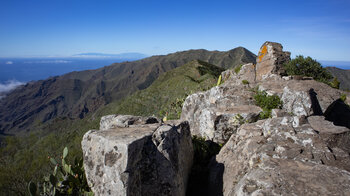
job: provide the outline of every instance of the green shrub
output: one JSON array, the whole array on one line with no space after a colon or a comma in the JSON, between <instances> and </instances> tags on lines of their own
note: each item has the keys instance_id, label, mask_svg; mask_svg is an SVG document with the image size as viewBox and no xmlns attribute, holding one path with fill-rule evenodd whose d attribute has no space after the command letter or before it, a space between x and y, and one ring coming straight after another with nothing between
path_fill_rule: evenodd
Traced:
<instances>
[{"instance_id":1,"label":"green shrub","mask_svg":"<svg viewBox=\"0 0 350 196\"><path fill-rule=\"evenodd\" d=\"M259 113L259 119L264 119L271 118L272 117L271 112L271 110L265 109L263 109L263 111Z\"/></svg>"},{"instance_id":2,"label":"green shrub","mask_svg":"<svg viewBox=\"0 0 350 196\"><path fill-rule=\"evenodd\" d=\"M234 71L237 75L239 73L243 65L242 64L240 65L235 67Z\"/></svg>"},{"instance_id":3,"label":"green shrub","mask_svg":"<svg viewBox=\"0 0 350 196\"><path fill-rule=\"evenodd\" d=\"M218 67L209 63L199 60L197 61L203 66L200 66L196 67L196 68L200 74L202 76L206 74L209 74L217 78L221 75L221 72L225 71L225 69L220 67Z\"/></svg>"},{"instance_id":4,"label":"green shrub","mask_svg":"<svg viewBox=\"0 0 350 196\"><path fill-rule=\"evenodd\" d=\"M331 74L324 68L322 67L320 63L308 56L308 57L304 58L304 56L300 55L295 57L297 58L291 60L288 64L284 64L284 70L285 68L287 74L290 75L298 75L312 77L317 81L323 82L324 83L329 84L329 80L333 78Z\"/></svg>"},{"instance_id":5,"label":"green shrub","mask_svg":"<svg viewBox=\"0 0 350 196\"><path fill-rule=\"evenodd\" d=\"M185 95L179 98L175 98L177 99L171 103L169 108L166 108L160 111L162 113L161 116L162 116L166 115L166 111L168 111L167 118L168 120L179 119L181 117L182 107L186 98L187 98L188 94L185 94Z\"/></svg>"},{"instance_id":6,"label":"green shrub","mask_svg":"<svg viewBox=\"0 0 350 196\"><path fill-rule=\"evenodd\" d=\"M345 102L347 98L346 94L341 94L340 99L344 102Z\"/></svg>"},{"instance_id":7,"label":"green shrub","mask_svg":"<svg viewBox=\"0 0 350 196\"><path fill-rule=\"evenodd\" d=\"M255 92L254 99L257 105L263 109L263 111L259 114L259 118L261 119L265 119L271 117L271 110L277 108L282 108L283 103L277 95L275 95L269 96L265 91L261 91L257 90Z\"/></svg>"},{"instance_id":8,"label":"green shrub","mask_svg":"<svg viewBox=\"0 0 350 196\"><path fill-rule=\"evenodd\" d=\"M247 85L249 84L249 81L245 80L242 80L242 84Z\"/></svg>"},{"instance_id":9,"label":"green shrub","mask_svg":"<svg viewBox=\"0 0 350 196\"><path fill-rule=\"evenodd\" d=\"M339 89L340 83L336 77L335 76L333 80L330 84L330 86L334 88Z\"/></svg>"}]
</instances>

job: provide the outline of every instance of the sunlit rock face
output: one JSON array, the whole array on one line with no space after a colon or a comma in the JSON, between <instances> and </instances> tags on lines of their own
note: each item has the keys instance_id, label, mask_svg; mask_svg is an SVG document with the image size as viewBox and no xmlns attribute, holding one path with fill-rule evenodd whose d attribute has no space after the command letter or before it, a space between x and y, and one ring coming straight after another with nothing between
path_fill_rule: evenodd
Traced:
<instances>
[{"instance_id":1,"label":"sunlit rock face","mask_svg":"<svg viewBox=\"0 0 350 196\"><path fill-rule=\"evenodd\" d=\"M312 123L308 123L308 120L302 122L296 117L287 116L267 119L258 121L254 123L242 125L221 150L211 165L210 184L211 195L304 195L346 195L350 194L350 161L349 152L346 147L349 141L342 144L334 140L345 140L335 136L339 134L348 135L350 130L344 127L337 127L322 118L309 117ZM326 130L319 126L323 125L334 131ZM316 120L319 125L314 125Z\"/></svg>"},{"instance_id":2,"label":"sunlit rock face","mask_svg":"<svg viewBox=\"0 0 350 196\"><path fill-rule=\"evenodd\" d=\"M262 80L266 78L271 74L277 74L279 75L284 74L283 65L284 63L288 63L290 60L290 52L287 52L283 51L283 48L281 44L273 42L265 42L260 49L259 52L256 62L257 62L256 67L256 80Z\"/></svg>"},{"instance_id":3,"label":"sunlit rock face","mask_svg":"<svg viewBox=\"0 0 350 196\"><path fill-rule=\"evenodd\" d=\"M151 123L146 124L146 120L142 122L139 117L115 115L102 118L101 123L103 130L92 130L86 133L83 138L82 145L84 156L84 167L88 182L95 195L185 195L186 187L189 174L193 159L193 150L190 132L188 123L184 122L171 122L167 124ZM130 122L139 122L136 124L130 124Z\"/></svg>"}]
</instances>

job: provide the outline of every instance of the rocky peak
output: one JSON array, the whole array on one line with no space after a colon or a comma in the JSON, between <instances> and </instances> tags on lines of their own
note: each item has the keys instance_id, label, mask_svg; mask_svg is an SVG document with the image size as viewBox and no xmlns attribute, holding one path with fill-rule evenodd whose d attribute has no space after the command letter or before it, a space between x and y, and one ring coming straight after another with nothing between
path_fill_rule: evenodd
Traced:
<instances>
[{"instance_id":1,"label":"rocky peak","mask_svg":"<svg viewBox=\"0 0 350 196\"><path fill-rule=\"evenodd\" d=\"M283 65L284 63L288 63L290 60L290 52L287 52L283 51L283 48L281 44L274 42L270 42L266 41L261 47L258 54L256 61L257 62L256 67L256 80L261 80L265 78L269 74L275 74L282 75L284 74Z\"/></svg>"}]
</instances>

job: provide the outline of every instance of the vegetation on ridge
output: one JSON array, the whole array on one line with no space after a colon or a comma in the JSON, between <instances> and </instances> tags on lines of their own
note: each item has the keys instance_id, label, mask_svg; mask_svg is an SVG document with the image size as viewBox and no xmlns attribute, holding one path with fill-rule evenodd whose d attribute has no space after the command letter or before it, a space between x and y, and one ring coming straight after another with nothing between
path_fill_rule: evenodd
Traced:
<instances>
[{"instance_id":1,"label":"vegetation on ridge","mask_svg":"<svg viewBox=\"0 0 350 196\"><path fill-rule=\"evenodd\" d=\"M254 99L257 105L263 109L263 111L259 114L259 118L262 119L270 118L271 116L271 110L274 109L281 108L283 104L283 103L277 95L269 95L264 91L260 91L256 89L255 92Z\"/></svg>"},{"instance_id":2,"label":"vegetation on ridge","mask_svg":"<svg viewBox=\"0 0 350 196\"><path fill-rule=\"evenodd\" d=\"M109 114L127 114L145 116L153 115L162 118L168 111L168 119L178 119L181 113L182 105L186 97L194 92L207 90L216 84L218 72L223 70L223 69L205 62L196 60L174 69L161 75L150 87L142 91L139 91L128 97L119 101L111 103L99 111L100 115L101 116Z\"/></svg>"},{"instance_id":3,"label":"vegetation on ridge","mask_svg":"<svg viewBox=\"0 0 350 196\"><path fill-rule=\"evenodd\" d=\"M285 69L287 74L290 75L297 75L311 77L315 80L321 82L325 83L329 85L334 88L339 88L339 84L340 84L337 78L333 78L332 74L325 68L322 67L320 63L308 56L308 57L304 58L304 56L300 55L298 55L288 63L284 65L284 69Z\"/></svg>"}]
</instances>

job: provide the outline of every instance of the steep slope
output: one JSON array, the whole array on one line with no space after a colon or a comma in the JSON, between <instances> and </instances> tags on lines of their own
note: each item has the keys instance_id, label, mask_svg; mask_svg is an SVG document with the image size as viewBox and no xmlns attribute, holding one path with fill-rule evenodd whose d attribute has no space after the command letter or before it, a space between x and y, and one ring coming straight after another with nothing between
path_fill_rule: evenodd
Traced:
<instances>
[{"instance_id":1,"label":"steep slope","mask_svg":"<svg viewBox=\"0 0 350 196\"><path fill-rule=\"evenodd\" d=\"M350 70L346 70L334 67L327 67L326 69L330 72L331 72L332 75L337 78L340 83L340 89L345 90L350 90Z\"/></svg>"},{"instance_id":2,"label":"steep slope","mask_svg":"<svg viewBox=\"0 0 350 196\"><path fill-rule=\"evenodd\" d=\"M66 116L73 119L78 118L83 118L88 112L95 111L101 106L120 99L132 93L146 88L162 73L168 71L193 60L198 59L226 68L235 66L242 63L255 62L255 55L244 48L239 47L232 50L224 52L217 51L197 50L192 50L165 55L155 56L132 62L117 63L100 69L69 73L62 76L53 77L48 79L30 83L15 90L0 100L0 133L6 134L9 133L13 134L24 130L29 131L34 125L43 123L59 116Z\"/></svg>"},{"instance_id":3,"label":"steep slope","mask_svg":"<svg viewBox=\"0 0 350 196\"><path fill-rule=\"evenodd\" d=\"M160 77L151 84L147 89L137 92L132 95L122 99L122 100L113 102L105 106L98 112L100 116L108 114L128 114L145 116L152 115L163 117L168 111L168 118L180 118L181 107L182 103L188 94L199 91L206 90L216 84L218 75L225 69L198 60L194 60L180 67L178 67L159 76ZM207 72L199 72L200 68L206 68ZM209 71L218 73L217 75L209 73ZM180 107L176 106L180 105Z\"/></svg>"}]
</instances>

